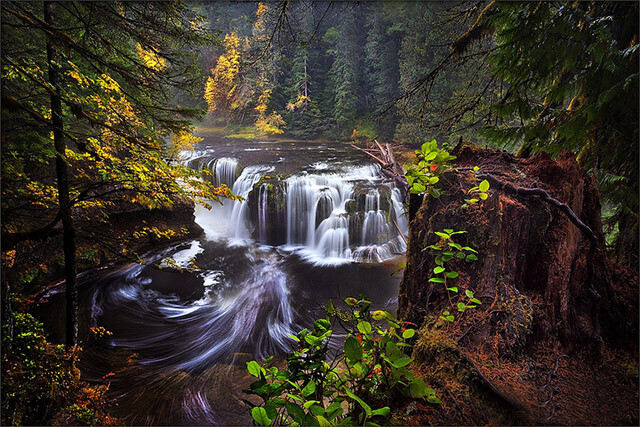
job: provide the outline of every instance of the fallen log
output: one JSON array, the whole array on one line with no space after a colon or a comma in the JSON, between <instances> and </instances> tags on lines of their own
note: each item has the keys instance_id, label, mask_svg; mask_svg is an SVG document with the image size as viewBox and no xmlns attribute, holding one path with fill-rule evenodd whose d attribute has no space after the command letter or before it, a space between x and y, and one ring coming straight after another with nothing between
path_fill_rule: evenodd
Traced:
<instances>
[{"instance_id":1,"label":"fallen log","mask_svg":"<svg viewBox=\"0 0 640 427\"><path fill-rule=\"evenodd\" d=\"M377 162L381 167L381 172L386 178L393 179L396 186L401 192L403 199L405 198L408 190L408 184L405 176L404 175L404 168L398 164L393 153L392 145L386 142L384 146L376 140L374 140L377 150L374 148L362 148L354 144L350 145L354 148L366 154Z\"/></svg>"}]
</instances>

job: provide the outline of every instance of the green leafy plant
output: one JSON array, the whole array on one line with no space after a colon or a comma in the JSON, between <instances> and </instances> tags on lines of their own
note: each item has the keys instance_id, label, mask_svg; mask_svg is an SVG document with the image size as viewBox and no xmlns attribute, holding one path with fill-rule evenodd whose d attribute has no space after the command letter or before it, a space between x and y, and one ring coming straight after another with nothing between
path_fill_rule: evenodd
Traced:
<instances>
[{"instance_id":1,"label":"green leafy plant","mask_svg":"<svg viewBox=\"0 0 640 427\"><path fill-rule=\"evenodd\" d=\"M51 344L46 338L43 325L28 313L12 312L13 334L10 333L8 324L2 324L2 402L1 421L3 425L116 425L121 421L108 415L112 402L107 396L108 385L92 385L80 380L81 374L76 365L81 348L66 349L64 345ZM97 334L107 333L104 329L93 331Z\"/></svg>"},{"instance_id":2,"label":"green leafy plant","mask_svg":"<svg viewBox=\"0 0 640 427\"><path fill-rule=\"evenodd\" d=\"M370 312L370 301L362 298L346 298L347 312L334 307L330 300L326 307L326 317L316 320L312 330L305 329L290 337L299 344L286 358L286 369L278 369L273 362L273 358L269 358L262 364L255 361L246 362L250 374L257 378L246 392L261 397L264 403L253 407L251 415L257 425L285 424L290 425L374 425L375 420L382 420L390 414L389 405L393 399L402 396L425 399L432 404L441 403L434 390L428 387L421 378L415 377L409 368L413 360L402 351L411 346L406 342L416 335L415 329L405 327L388 312L379 310ZM328 359L330 342L335 339L334 330L336 326L342 327L346 334L343 346L334 357Z\"/></svg>"},{"instance_id":3,"label":"green leafy plant","mask_svg":"<svg viewBox=\"0 0 640 427\"><path fill-rule=\"evenodd\" d=\"M415 151L417 161L415 165L403 165L407 172L405 174L412 194L416 194L427 193L434 197L438 198L442 193L440 189L434 187L439 181L442 174L452 166L448 163L456 158L448 153L443 144L443 148L438 147L436 140L432 140L423 144L420 150Z\"/></svg>"},{"instance_id":4,"label":"green leafy plant","mask_svg":"<svg viewBox=\"0 0 640 427\"><path fill-rule=\"evenodd\" d=\"M478 185L473 187L467 191L467 195L471 195L475 194L476 196L470 198L465 200L465 202L462 206L463 208L474 204L482 200L486 200L488 197L488 191L490 187L490 184L486 179L481 181ZM473 168L474 173L477 174L479 170L478 165Z\"/></svg>"},{"instance_id":5,"label":"green leafy plant","mask_svg":"<svg viewBox=\"0 0 640 427\"><path fill-rule=\"evenodd\" d=\"M441 239L437 243L427 246L423 250L430 250L435 259L436 266L433 269L434 276L428 280L432 283L440 283L444 285L450 302L451 308L463 313L468 309L477 307L482 302L474 297L474 293L466 288L462 294L459 287L450 282L459 277L459 272L454 270L451 264L457 260L459 261L464 260L469 263L478 260L477 251L469 246L463 246L453 240L453 236L458 235L465 234L467 231L455 231L452 229L444 229L443 231L433 233ZM439 318L448 322L454 322L455 316L446 309ZM457 294L457 302L454 301L450 293Z\"/></svg>"}]
</instances>

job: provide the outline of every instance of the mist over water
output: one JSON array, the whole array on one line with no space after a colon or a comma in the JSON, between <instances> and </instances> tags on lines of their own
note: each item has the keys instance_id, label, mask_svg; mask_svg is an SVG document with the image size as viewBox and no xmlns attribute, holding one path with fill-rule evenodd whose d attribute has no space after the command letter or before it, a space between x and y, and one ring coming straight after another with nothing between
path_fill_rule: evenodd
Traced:
<instances>
[{"instance_id":1,"label":"mist over water","mask_svg":"<svg viewBox=\"0 0 640 427\"><path fill-rule=\"evenodd\" d=\"M81 297L90 308L90 326L102 326L113 333L102 344L106 349L134 351L133 365L110 377L111 389L120 404L120 416L132 424L247 424L251 418L242 401L242 388L249 384L245 361L284 354L294 345L289 335L311 325L329 299L339 300L364 293L372 300L374 309L396 310L399 276L391 276L391 265L401 260L406 247L397 230L407 230L400 192L380 176L379 168L345 145L336 143L234 142L207 139L195 152L185 153L185 161L190 167L210 169L215 184L225 184L245 201L226 200L210 209L196 208L196 221L205 231L203 238L172 245L145 255L146 265L131 265L98 274L85 282ZM104 375L103 358L84 358L82 371L97 378ZM165 265L162 270L152 265Z\"/></svg>"}]
</instances>

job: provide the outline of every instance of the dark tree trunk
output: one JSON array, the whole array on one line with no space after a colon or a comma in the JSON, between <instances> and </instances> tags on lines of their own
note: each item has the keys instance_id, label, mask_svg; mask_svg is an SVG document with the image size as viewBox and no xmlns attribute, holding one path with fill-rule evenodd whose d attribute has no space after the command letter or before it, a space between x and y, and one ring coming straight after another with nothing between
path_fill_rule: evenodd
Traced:
<instances>
[{"instance_id":1,"label":"dark tree trunk","mask_svg":"<svg viewBox=\"0 0 640 427\"><path fill-rule=\"evenodd\" d=\"M419 425L498 424L597 424L612 425L637 423L637 411L629 409L637 405L637 384L625 382L615 368L621 354L637 354L637 274L610 263L605 253L601 221L600 195L596 183L578 164L571 152L561 153L555 161L542 151L528 160L462 143L454 151L456 169L444 174L437 186L445 192L439 199L412 195L410 199L410 223L407 267L400 287L398 316L421 327L413 351L413 358L425 381L445 397L448 406L412 423ZM436 251L428 247L440 241L434 233L446 229L466 232L454 236L455 243L476 249L479 257L474 263L455 258L446 263L446 270L459 272L459 276L447 278L447 287L457 287L460 293L448 292L443 283L433 283ZM468 191L483 179L491 183L488 199L463 208L464 200L474 197ZM459 313L457 303L467 301L464 290L470 290L482 304ZM590 402L591 396L613 396L610 402L576 406L576 402ZM450 314L455 316L453 323L444 318ZM613 407L626 409L608 411L600 410ZM476 175L471 168L475 166L481 167Z\"/></svg>"},{"instance_id":2,"label":"dark tree trunk","mask_svg":"<svg viewBox=\"0 0 640 427\"><path fill-rule=\"evenodd\" d=\"M459 237L460 243L478 249L479 261L470 264L462 262L455 265L461 275L456 281L483 297L483 307L493 304L496 323L486 329L476 326L473 335L493 335L502 324L504 329L499 345L514 340L505 351L510 353L533 340L557 339L568 349L583 348L590 345L597 351L604 335L614 340L621 334L612 318L618 314L615 307L606 306L611 299L611 280L605 252L600 215L600 195L595 183L569 153L561 155L556 162L543 152L527 160L494 151L465 148L458 150L457 166L465 170L448 174L440 181L446 194L437 200L427 197L419 203L411 203L410 241L406 272L400 290L399 313L404 319L422 324L427 316L435 316L449 307L446 292L441 284L428 282L435 266L432 255L422 249L437 242L434 232L448 228L468 231ZM478 184L469 168L475 165L481 166L479 174L487 173L515 188L545 190L552 197L565 204L595 233L590 236L573 223L565 212L536 195L512 193L492 184L490 198L467 208L460 207L469 196L461 192ZM507 324L512 323L520 327L527 325L521 336ZM514 315L514 319L506 319L501 311L503 305Z\"/></svg>"},{"instance_id":3,"label":"dark tree trunk","mask_svg":"<svg viewBox=\"0 0 640 427\"><path fill-rule=\"evenodd\" d=\"M63 227L63 246L65 270L66 296L66 345L71 348L77 344L77 335L78 331L77 316L76 258L75 231L71 214L69 190L68 171L65 152L66 148L63 132L62 103L59 94L59 79L58 50L49 37L47 43L47 56L49 67L48 73L49 81L55 92L51 94L52 123L55 149L57 153L56 160L56 171L59 205ZM53 2L44 2L44 17L47 24L54 26Z\"/></svg>"}]
</instances>

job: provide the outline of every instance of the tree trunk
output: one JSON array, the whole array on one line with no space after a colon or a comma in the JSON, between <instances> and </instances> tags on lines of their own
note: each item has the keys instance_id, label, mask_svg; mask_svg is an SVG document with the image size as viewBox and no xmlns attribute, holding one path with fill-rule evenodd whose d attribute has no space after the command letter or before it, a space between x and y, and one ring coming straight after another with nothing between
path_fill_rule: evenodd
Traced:
<instances>
[{"instance_id":1,"label":"tree trunk","mask_svg":"<svg viewBox=\"0 0 640 427\"><path fill-rule=\"evenodd\" d=\"M409 210L410 221L406 271L400 286L398 314L400 318L417 324L419 329L412 356L425 381L445 397L447 407L421 419L410 421L418 425L499 424L593 424L616 425L637 422L637 412L603 411L593 407L611 408L637 402L637 385L623 382L615 367L622 362L610 353L637 349L637 274L611 265L605 253L601 221L600 194L595 182L578 164L571 152L561 153L555 161L542 151L529 159L520 159L503 152L482 149L462 142L452 153L457 156L455 169L444 174L437 185L445 193L438 199L428 196L411 195ZM446 271L458 273L457 277L448 276L446 284L431 282L431 278L444 279L435 261L435 254L445 252L429 248L441 241L435 233L447 229L465 232L453 235L454 243L477 250L477 261L455 258L445 263ZM484 179L491 183L487 199L464 207L465 200L475 196L470 191ZM614 396L608 403L575 405L576 402L592 402L594 396ZM470 290L482 304L470 303L464 290ZM459 312L458 303L477 306ZM445 316L455 316L451 323ZM473 166L481 168L474 174Z\"/></svg>"},{"instance_id":2,"label":"tree trunk","mask_svg":"<svg viewBox=\"0 0 640 427\"><path fill-rule=\"evenodd\" d=\"M65 152L66 148L63 132L62 103L59 94L59 79L58 50L49 37L47 43L47 56L49 67L48 74L49 82L56 92L50 95L52 123L55 149L57 154L56 159L56 171L59 205L63 227L63 245L65 272L66 300L66 346L71 347L77 345L77 337L78 331L77 314L78 310L77 303L75 232L71 211L69 191L68 171ZM53 2L44 2L44 17L47 24L54 26Z\"/></svg>"},{"instance_id":3,"label":"tree trunk","mask_svg":"<svg viewBox=\"0 0 640 427\"><path fill-rule=\"evenodd\" d=\"M600 215L600 195L594 181L577 163L571 153L561 154L556 162L543 152L529 159L519 159L504 153L465 146L456 149L457 165L463 170L447 173L439 183L446 193L439 200L428 197L410 202L411 223L407 267L400 291L399 313L404 319L423 324L426 316L433 316L448 308L448 296L442 284L427 282L434 275L434 259L424 248L437 242L439 238L433 233L448 228L467 232L458 236L459 243L478 249L478 261L471 263L451 261L461 276L451 281L451 286L463 285L484 298L479 311L492 304L496 312L506 309L514 315L512 320L493 312L492 317L501 317L489 327L474 327L475 334L493 335L503 326L501 345L513 341L505 351L512 352L533 340L555 338L568 349L583 348L589 344L596 351L601 344L603 333L613 338L618 331L612 319L617 308L603 305L611 300L611 280L605 252ZM470 168L476 165L480 166L479 176L489 174L513 188L527 189L517 193L492 184L487 200L465 208L461 206L472 195L463 193L480 182ZM553 198L567 205L594 233L590 236L575 224L562 209L531 193L544 189ZM506 326L509 322L524 328L519 339L517 330Z\"/></svg>"},{"instance_id":4,"label":"tree trunk","mask_svg":"<svg viewBox=\"0 0 640 427\"><path fill-rule=\"evenodd\" d=\"M6 268L3 267L0 272L0 274L2 285L2 326L6 325L6 331L2 331L5 333L12 339L2 341L7 344L3 351L7 352L11 350L11 346L13 335L13 321L11 305L10 298L10 289L8 281L6 280L5 273Z\"/></svg>"}]
</instances>

